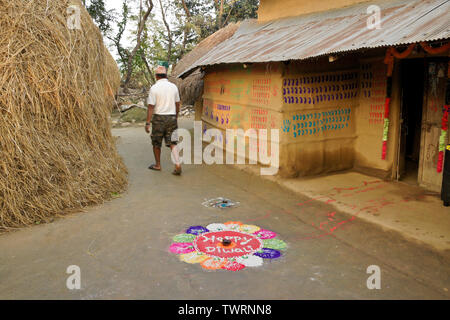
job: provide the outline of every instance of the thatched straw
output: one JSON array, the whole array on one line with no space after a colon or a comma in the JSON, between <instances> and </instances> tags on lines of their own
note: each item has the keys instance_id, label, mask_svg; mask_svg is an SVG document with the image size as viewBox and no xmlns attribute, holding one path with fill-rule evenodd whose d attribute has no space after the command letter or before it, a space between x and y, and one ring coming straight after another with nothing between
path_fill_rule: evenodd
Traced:
<instances>
[{"instance_id":1,"label":"thatched straw","mask_svg":"<svg viewBox=\"0 0 450 320\"><path fill-rule=\"evenodd\" d=\"M105 49L100 32L79 1L53 0L0 0L0 231L15 228L43 221L68 209L77 209L109 199L113 193L122 191L126 185L126 170L115 148L108 117L119 77L117 67ZM67 8L72 4L78 5L81 11L81 30L70 30L67 26Z\"/></svg>"}]
</instances>

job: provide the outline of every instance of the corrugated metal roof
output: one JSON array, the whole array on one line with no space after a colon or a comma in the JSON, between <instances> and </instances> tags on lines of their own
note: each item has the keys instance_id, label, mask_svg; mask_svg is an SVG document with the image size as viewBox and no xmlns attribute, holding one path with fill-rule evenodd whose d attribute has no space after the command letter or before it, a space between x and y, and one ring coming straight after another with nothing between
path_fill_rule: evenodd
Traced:
<instances>
[{"instance_id":1,"label":"corrugated metal roof","mask_svg":"<svg viewBox=\"0 0 450 320\"><path fill-rule=\"evenodd\" d=\"M424 41L432 41L450 38L450 0L377 0L363 3L339 9L265 22L258 22L254 20L245 21L231 38L221 43L181 73L180 77L197 67L217 64L236 63L251 63L277 61L300 60L329 54L369 48L407 44ZM378 5L381 9L381 29L370 30L367 26L367 21L370 15L366 12L369 5Z\"/></svg>"},{"instance_id":2,"label":"corrugated metal roof","mask_svg":"<svg viewBox=\"0 0 450 320\"><path fill-rule=\"evenodd\" d=\"M202 41L190 52L183 57L172 71L171 75L175 77L188 68L219 44L232 37L239 28L239 23L230 23L225 27L219 30Z\"/></svg>"}]
</instances>

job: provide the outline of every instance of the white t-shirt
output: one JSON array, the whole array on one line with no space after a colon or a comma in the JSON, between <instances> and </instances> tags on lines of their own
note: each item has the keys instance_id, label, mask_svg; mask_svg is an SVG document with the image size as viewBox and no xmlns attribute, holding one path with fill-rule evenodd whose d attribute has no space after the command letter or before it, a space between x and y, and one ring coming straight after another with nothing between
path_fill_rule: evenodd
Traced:
<instances>
[{"instance_id":1,"label":"white t-shirt","mask_svg":"<svg viewBox=\"0 0 450 320\"><path fill-rule=\"evenodd\" d=\"M151 87L149 92L148 99L148 104L155 105L154 114L165 115L176 115L176 102L180 102L179 92L177 86L166 79L160 79Z\"/></svg>"}]
</instances>

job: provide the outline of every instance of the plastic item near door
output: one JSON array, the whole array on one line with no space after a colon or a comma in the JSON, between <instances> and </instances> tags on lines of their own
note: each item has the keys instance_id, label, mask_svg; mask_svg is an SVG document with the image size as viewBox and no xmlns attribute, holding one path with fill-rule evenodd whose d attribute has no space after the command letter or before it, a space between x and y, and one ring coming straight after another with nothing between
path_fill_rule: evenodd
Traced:
<instances>
[{"instance_id":1,"label":"plastic item near door","mask_svg":"<svg viewBox=\"0 0 450 320\"><path fill-rule=\"evenodd\" d=\"M450 206L450 145L447 145L445 152L444 168L443 173L442 189L441 194L441 198L443 202L446 207Z\"/></svg>"}]
</instances>

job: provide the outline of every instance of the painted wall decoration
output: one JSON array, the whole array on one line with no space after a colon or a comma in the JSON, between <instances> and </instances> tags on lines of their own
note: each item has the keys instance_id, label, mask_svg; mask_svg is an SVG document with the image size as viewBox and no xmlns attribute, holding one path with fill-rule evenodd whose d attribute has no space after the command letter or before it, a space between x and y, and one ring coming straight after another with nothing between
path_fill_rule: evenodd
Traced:
<instances>
[{"instance_id":1,"label":"painted wall decoration","mask_svg":"<svg viewBox=\"0 0 450 320\"><path fill-rule=\"evenodd\" d=\"M277 121L275 115L270 113L268 109L258 108L253 108L250 112L250 128L257 129L268 129L275 128L277 125Z\"/></svg>"},{"instance_id":2,"label":"painted wall decoration","mask_svg":"<svg viewBox=\"0 0 450 320\"><path fill-rule=\"evenodd\" d=\"M348 71L346 72L317 74L311 75L301 76L297 78L287 78L283 80L283 99L285 104L290 104L312 106L320 104L342 102L348 101L358 97L358 71Z\"/></svg>"},{"instance_id":3,"label":"painted wall decoration","mask_svg":"<svg viewBox=\"0 0 450 320\"><path fill-rule=\"evenodd\" d=\"M199 263L202 268L209 270L220 270L239 271L249 267L258 267L262 266L265 260L277 259L282 256L282 252L287 249L287 244L278 238L276 233L259 227L254 225L249 225L234 221L222 223L212 223L205 227L201 226L192 226L188 228L184 234L180 234L173 237L173 242L169 250L173 253L178 254L181 261L192 264Z\"/></svg>"},{"instance_id":4,"label":"painted wall decoration","mask_svg":"<svg viewBox=\"0 0 450 320\"><path fill-rule=\"evenodd\" d=\"M213 94L228 95L230 92L229 87L231 83L232 82L228 79L222 79L218 80L208 80L204 81L204 93L207 94Z\"/></svg>"},{"instance_id":5,"label":"painted wall decoration","mask_svg":"<svg viewBox=\"0 0 450 320\"><path fill-rule=\"evenodd\" d=\"M269 129L276 128L278 124L275 113L263 108L242 107L234 104L216 103L209 99L203 99L203 103L202 118L211 124L224 129L242 129L246 130L250 128L255 129Z\"/></svg>"},{"instance_id":6,"label":"painted wall decoration","mask_svg":"<svg viewBox=\"0 0 450 320\"><path fill-rule=\"evenodd\" d=\"M251 96L252 102L258 105L268 105L270 100L271 90L271 79L255 79L252 83L252 92Z\"/></svg>"},{"instance_id":7,"label":"painted wall decoration","mask_svg":"<svg viewBox=\"0 0 450 320\"><path fill-rule=\"evenodd\" d=\"M246 109L245 107L240 106L236 105L232 105L231 107L232 111L230 117L230 128L232 129L236 129L243 128L248 124L249 120L249 114Z\"/></svg>"},{"instance_id":8,"label":"painted wall decoration","mask_svg":"<svg viewBox=\"0 0 450 320\"><path fill-rule=\"evenodd\" d=\"M207 99L204 99L203 108L203 117L209 120L210 123L214 123L217 125L224 127L229 127L230 123L231 111L231 107L230 105L215 103L211 100Z\"/></svg>"},{"instance_id":9,"label":"painted wall decoration","mask_svg":"<svg viewBox=\"0 0 450 320\"><path fill-rule=\"evenodd\" d=\"M258 129L266 129L267 127L268 119L268 115L269 111L266 109L256 108L251 110L251 117L250 115L251 123L251 128Z\"/></svg>"},{"instance_id":10,"label":"painted wall decoration","mask_svg":"<svg viewBox=\"0 0 450 320\"><path fill-rule=\"evenodd\" d=\"M361 65L361 82L360 80L361 88L361 105L369 106L367 119L369 125L382 125L384 122L384 112L386 93L386 83L387 79L386 72L386 66L380 63L366 63Z\"/></svg>"},{"instance_id":11,"label":"painted wall decoration","mask_svg":"<svg viewBox=\"0 0 450 320\"><path fill-rule=\"evenodd\" d=\"M350 107L342 108L325 111L318 111L294 115L290 120L284 120L282 128L283 132L291 133L294 138L305 136L311 136L318 135L325 132L338 131L348 128L351 123L351 116L352 112Z\"/></svg>"},{"instance_id":12,"label":"painted wall decoration","mask_svg":"<svg viewBox=\"0 0 450 320\"><path fill-rule=\"evenodd\" d=\"M271 97L277 95L278 91L277 87L272 85L272 80L269 78L259 78L251 80L239 79L212 79L208 78L204 80L204 95L208 97L219 97L223 100L240 102L241 101L248 101L253 105L258 106L265 105L269 105Z\"/></svg>"}]
</instances>

